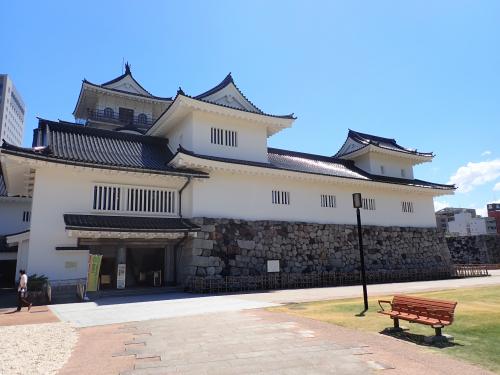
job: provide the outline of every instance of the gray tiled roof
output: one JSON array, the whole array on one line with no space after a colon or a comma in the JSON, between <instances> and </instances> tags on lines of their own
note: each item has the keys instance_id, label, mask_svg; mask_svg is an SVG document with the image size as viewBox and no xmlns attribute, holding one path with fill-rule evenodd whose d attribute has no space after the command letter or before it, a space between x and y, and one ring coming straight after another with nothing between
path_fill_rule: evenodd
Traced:
<instances>
[{"instance_id":1,"label":"gray tiled roof","mask_svg":"<svg viewBox=\"0 0 500 375\"><path fill-rule=\"evenodd\" d=\"M268 159L270 164L276 168L296 171L308 173L312 173L333 176L369 180L365 173L355 167L351 161L311 154L297 152L273 148L268 148Z\"/></svg>"},{"instance_id":2,"label":"gray tiled roof","mask_svg":"<svg viewBox=\"0 0 500 375\"><path fill-rule=\"evenodd\" d=\"M139 170L150 173L185 175L190 175L200 177L207 177L205 173L190 170L171 168L167 164L173 156L168 147L168 140L164 138L138 135L128 133L92 128L80 125L56 122L40 119L38 128L35 132L33 148L21 148L6 143L2 144L2 151L8 153L17 153L28 157L48 159L53 161L79 165L101 167L111 169Z\"/></svg>"},{"instance_id":3,"label":"gray tiled roof","mask_svg":"<svg viewBox=\"0 0 500 375\"><path fill-rule=\"evenodd\" d=\"M281 170L335 177L402 185L445 190L453 190L455 186L434 183L417 179L409 179L397 178L375 175L366 172L355 166L354 161L319 155L298 152L273 148L268 148L268 163L250 161L244 160L224 158L197 154L185 149L181 148L178 151L183 153L204 159L229 163Z\"/></svg>"},{"instance_id":4,"label":"gray tiled roof","mask_svg":"<svg viewBox=\"0 0 500 375\"><path fill-rule=\"evenodd\" d=\"M64 214L64 220L66 225L66 229L71 229L91 231L113 231L142 232L154 232L158 233L169 232L191 232L200 230L200 228L192 223L188 220L180 218L146 217L124 216L85 215L72 214Z\"/></svg>"}]
</instances>

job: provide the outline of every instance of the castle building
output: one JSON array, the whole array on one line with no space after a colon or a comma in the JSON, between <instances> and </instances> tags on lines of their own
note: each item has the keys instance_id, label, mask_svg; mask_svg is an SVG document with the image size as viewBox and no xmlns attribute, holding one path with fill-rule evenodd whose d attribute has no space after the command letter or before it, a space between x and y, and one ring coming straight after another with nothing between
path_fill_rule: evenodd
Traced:
<instances>
[{"instance_id":1,"label":"castle building","mask_svg":"<svg viewBox=\"0 0 500 375\"><path fill-rule=\"evenodd\" d=\"M126 288L144 284L148 274L154 271L161 274L162 284L184 284L191 276L210 277L257 275L270 271L269 261L278 261L279 272L319 272L343 267L348 261L336 256L354 243L350 238L356 215L352 205L352 193L359 192L363 195L363 222L384 236L390 231L404 233L405 239L422 238L422 243L403 257L394 255L394 267L405 267L413 251L419 267L426 267L438 257L446 263L446 254L436 230L433 197L453 193L455 187L421 180L414 176L413 166L433 160L433 154L401 146L396 140L349 130L344 144L333 157L268 147L268 138L294 124L295 116L266 113L249 100L236 85L230 74L216 86L199 95L189 95L179 89L174 97L153 96L137 82L127 64L124 74L104 84L83 81L74 112L75 123L40 119L30 149L5 142L1 148L1 165L8 194L33 197L28 246L19 250L30 273L47 274L52 281L86 278L89 254L103 254L101 276L109 287L116 287L117 265L126 265ZM397 246L396 235L374 241L373 246ZM309 232L314 226L314 232L314 240ZM431 233L433 240L424 240Z\"/></svg>"}]
</instances>

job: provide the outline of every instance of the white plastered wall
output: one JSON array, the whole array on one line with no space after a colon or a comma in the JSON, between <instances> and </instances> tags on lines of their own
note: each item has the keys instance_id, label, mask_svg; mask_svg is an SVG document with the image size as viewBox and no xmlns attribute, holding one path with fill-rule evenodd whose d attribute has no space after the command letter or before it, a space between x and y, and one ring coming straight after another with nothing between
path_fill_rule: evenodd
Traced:
<instances>
[{"instance_id":1,"label":"white plastered wall","mask_svg":"<svg viewBox=\"0 0 500 375\"><path fill-rule=\"evenodd\" d=\"M65 167L50 167L37 169L35 177L29 251L26 269L31 273L46 274L51 280L60 280L80 278L86 277L87 269L88 251L64 250L66 251L55 250L56 246L77 246L77 238L68 237L63 218L64 213L96 214L91 210L93 183L105 183L172 188L178 190L185 182L186 178L175 178L164 176L153 176L121 173L117 174L100 170L76 169Z\"/></svg>"},{"instance_id":2,"label":"white plastered wall","mask_svg":"<svg viewBox=\"0 0 500 375\"><path fill-rule=\"evenodd\" d=\"M207 181L193 181L193 208L189 215L196 217L232 218L254 220L274 220L347 224L354 224L356 220L355 211L352 206L352 193L359 192L366 198L374 198L376 202L376 211L362 210L363 223L369 225L392 226L436 227L432 195L392 190L390 184L382 188L350 185L333 181L328 182L305 179L301 180L283 177L254 175L214 171ZM271 202L272 190L290 191L290 205L276 205ZM320 194L331 194L336 196L337 208L325 208L320 206ZM414 213L403 213L401 206L401 201L412 201L414 209Z\"/></svg>"},{"instance_id":3,"label":"white plastered wall","mask_svg":"<svg viewBox=\"0 0 500 375\"><path fill-rule=\"evenodd\" d=\"M413 164L407 159L400 157L395 157L380 153L370 152L354 159L355 165L364 170L377 175L382 175L399 178L413 179ZM403 178L401 170L404 169L405 176ZM383 165L384 173L380 172Z\"/></svg>"},{"instance_id":4,"label":"white plastered wall","mask_svg":"<svg viewBox=\"0 0 500 375\"><path fill-rule=\"evenodd\" d=\"M167 134L172 150L175 151L180 143L185 148L199 154L227 158L261 162L268 162L267 155L267 129L265 124L257 123L235 118L226 117L204 112L196 111L188 116L175 128ZM211 127L227 130L237 131L237 147L233 147L211 143Z\"/></svg>"},{"instance_id":5,"label":"white plastered wall","mask_svg":"<svg viewBox=\"0 0 500 375\"><path fill-rule=\"evenodd\" d=\"M17 233L25 230L29 228L30 224L29 222L23 222L23 212L27 211L31 211L31 199L0 197L0 235L3 235Z\"/></svg>"}]
</instances>

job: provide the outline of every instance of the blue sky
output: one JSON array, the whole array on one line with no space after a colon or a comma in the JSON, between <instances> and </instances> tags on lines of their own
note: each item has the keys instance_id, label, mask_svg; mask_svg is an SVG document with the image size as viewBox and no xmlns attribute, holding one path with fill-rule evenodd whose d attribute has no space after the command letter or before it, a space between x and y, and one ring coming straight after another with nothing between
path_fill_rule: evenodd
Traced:
<instances>
[{"instance_id":1,"label":"blue sky","mask_svg":"<svg viewBox=\"0 0 500 375\"><path fill-rule=\"evenodd\" d=\"M456 195L439 198L436 207L446 204L484 209L486 203L500 199L500 72L500 1L311 1L122 1L62 1L2 2L0 6L0 72L10 74L28 106L25 144L29 145L37 117L71 120L82 78L101 83L122 73L122 58L131 63L134 76L147 89L157 96L173 96L180 85L187 94L197 94L215 85L231 71L237 84L250 99L267 112L280 114L294 112L298 117L295 125L270 139L271 146L329 155L333 155L344 141L348 128L397 139L403 145L437 153L434 161L416 168L417 177L437 182L454 182L462 187Z\"/></svg>"}]
</instances>

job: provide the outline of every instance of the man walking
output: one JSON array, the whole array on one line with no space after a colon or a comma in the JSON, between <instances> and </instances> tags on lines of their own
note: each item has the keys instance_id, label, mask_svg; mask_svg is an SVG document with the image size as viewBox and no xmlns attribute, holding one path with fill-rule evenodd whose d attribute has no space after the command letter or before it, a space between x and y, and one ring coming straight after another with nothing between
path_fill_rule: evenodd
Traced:
<instances>
[{"instance_id":1,"label":"man walking","mask_svg":"<svg viewBox=\"0 0 500 375\"><path fill-rule=\"evenodd\" d=\"M30 311L32 304L27 299L27 292L28 278L24 269L19 271L20 275L20 279L18 289L18 302L17 311L20 312L23 306L28 306L28 311Z\"/></svg>"}]
</instances>

